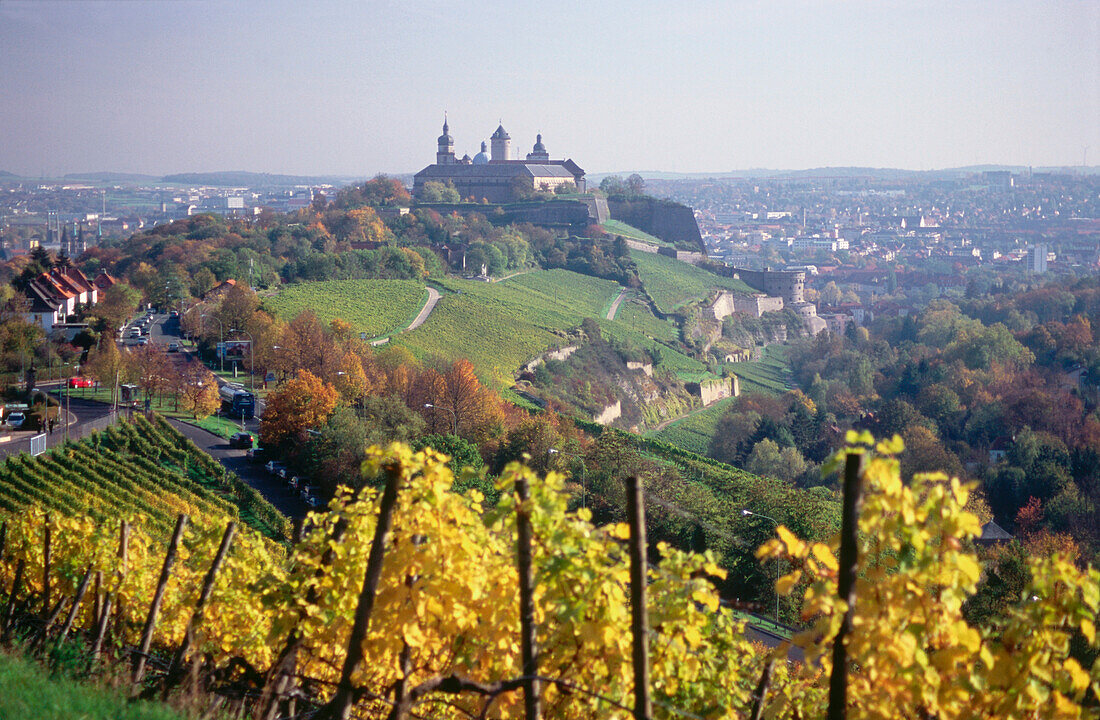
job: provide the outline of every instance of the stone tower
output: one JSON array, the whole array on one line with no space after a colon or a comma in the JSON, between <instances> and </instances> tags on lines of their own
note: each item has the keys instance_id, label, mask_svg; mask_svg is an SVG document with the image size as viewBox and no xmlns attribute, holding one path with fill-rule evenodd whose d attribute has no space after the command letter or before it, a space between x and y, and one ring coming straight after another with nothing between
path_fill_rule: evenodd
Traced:
<instances>
[{"instance_id":1,"label":"stone tower","mask_svg":"<svg viewBox=\"0 0 1100 720\"><path fill-rule=\"evenodd\" d=\"M491 163L504 162L510 160L510 137L501 124L491 136Z\"/></svg>"},{"instance_id":2,"label":"stone tower","mask_svg":"<svg viewBox=\"0 0 1100 720\"><path fill-rule=\"evenodd\" d=\"M446 117L442 128L443 133L438 139L438 147L437 151L436 164L441 165L455 164L454 143L453 139L449 134L449 127Z\"/></svg>"},{"instance_id":3,"label":"stone tower","mask_svg":"<svg viewBox=\"0 0 1100 720\"><path fill-rule=\"evenodd\" d=\"M542 137L540 132L536 137L536 143L534 144L532 152L527 154L527 160L532 161L540 161L545 162L549 161L549 155L545 147L542 142Z\"/></svg>"}]
</instances>

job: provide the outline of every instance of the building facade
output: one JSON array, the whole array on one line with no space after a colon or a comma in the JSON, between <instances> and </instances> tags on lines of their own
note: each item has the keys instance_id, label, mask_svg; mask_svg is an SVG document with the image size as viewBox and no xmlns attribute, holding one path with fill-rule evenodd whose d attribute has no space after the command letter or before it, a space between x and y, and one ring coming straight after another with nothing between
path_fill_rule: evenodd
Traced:
<instances>
[{"instance_id":1,"label":"building facade","mask_svg":"<svg viewBox=\"0 0 1100 720\"><path fill-rule=\"evenodd\" d=\"M445 118L442 135L437 139L436 162L414 175L414 195L420 197L427 182L436 182L454 187L462 201L503 203L521 199L527 193L534 191L555 191L562 185L582 193L586 191L585 173L572 159L552 160L542 141L542 135L538 134L531 152L522 159L512 159L511 137L501 124L491 135L489 153L485 142L481 142L481 150L472 158L467 154L460 158L456 157L454 141Z\"/></svg>"}]
</instances>

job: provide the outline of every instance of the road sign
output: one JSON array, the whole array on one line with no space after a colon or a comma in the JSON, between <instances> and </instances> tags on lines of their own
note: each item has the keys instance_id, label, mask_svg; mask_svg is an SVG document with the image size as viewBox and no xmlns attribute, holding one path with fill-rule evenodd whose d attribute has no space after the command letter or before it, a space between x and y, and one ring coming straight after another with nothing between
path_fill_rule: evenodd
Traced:
<instances>
[{"instance_id":1,"label":"road sign","mask_svg":"<svg viewBox=\"0 0 1100 720\"><path fill-rule=\"evenodd\" d=\"M226 353L226 343L222 342L218 342L216 348L216 353L219 358L224 358Z\"/></svg>"},{"instance_id":2,"label":"road sign","mask_svg":"<svg viewBox=\"0 0 1100 720\"><path fill-rule=\"evenodd\" d=\"M40 434L32 436L30 440L30 455L35 456L40 455L44 453L46 449L46 439L47 435L44 433L40 433Z\"/></svg>"}]
</instances>

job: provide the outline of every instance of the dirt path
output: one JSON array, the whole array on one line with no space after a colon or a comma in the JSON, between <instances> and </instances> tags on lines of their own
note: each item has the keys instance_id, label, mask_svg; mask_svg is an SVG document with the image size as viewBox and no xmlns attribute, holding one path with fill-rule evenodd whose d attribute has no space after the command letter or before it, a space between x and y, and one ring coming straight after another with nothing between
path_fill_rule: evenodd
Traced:
<instances>
[{"instance_id":1,"label":"dirt path","mask_svg":"<svg viewBox=\"0 0 1100 720\"><path fill-rule=\"evenodd\" d=\"M627 288L620 288L619 294L611 305L606 316L606 320L614 320L623 299L627 292Z\"/></svg>"},{"instance_id":2,"label":"dirt path","mask_svg":"<svg viewBox=\"0 0 1100 720\"><path fill-rule=\"evenodd\" d=\"M404 331L410 331L416 329L426 321L437 303L441 299L441 294L435 289L429 286L427 289L429 296L428 300L417 316Z\"/></svg>"}]
</instances>

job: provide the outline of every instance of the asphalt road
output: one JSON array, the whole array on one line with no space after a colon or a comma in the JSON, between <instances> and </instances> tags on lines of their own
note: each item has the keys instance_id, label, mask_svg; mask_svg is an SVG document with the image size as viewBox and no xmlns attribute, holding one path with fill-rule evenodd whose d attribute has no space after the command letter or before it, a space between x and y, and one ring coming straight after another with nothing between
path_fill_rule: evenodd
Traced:
<instances>
[{"instance_id":1,"label":"asphalt road","mask_svg":"<svg viewBox=\"0 0 1100 720\"><path fill-rule=\"evenodd\" d=\"M112 409L110 405L95 401L80 399L80 389L66 390L68 397L67 403L70 414L69 432L73 438L80 437L84 426L111 414ZM21 432L3 433L0 437L11 437L8 441L0 443L0 458L30 451L30 439L36 432ZM58 425L52 433L47 435L47 448L61 442L64 437L64 429ZM43 388L56 397L58 392L52 388Z\"/></svg>"},{"instance_id":2,"label":"asphalt road","mask_svg":"<svg viewBox=\"0 0 1100 720\"><path fill-rule=\"evenodd\" d=\"M227 440L193 425L174 419L168 419L171 425L193 441L201 449L216 459L225 467L236 474L246 483L257 490L273 505L287 517L296 518L304 517L309 508L299 495L286 487L285 482L267 473L262 464L252 464L245 455L245 450L230 448Z\"/></svg>"}]
</instances>

